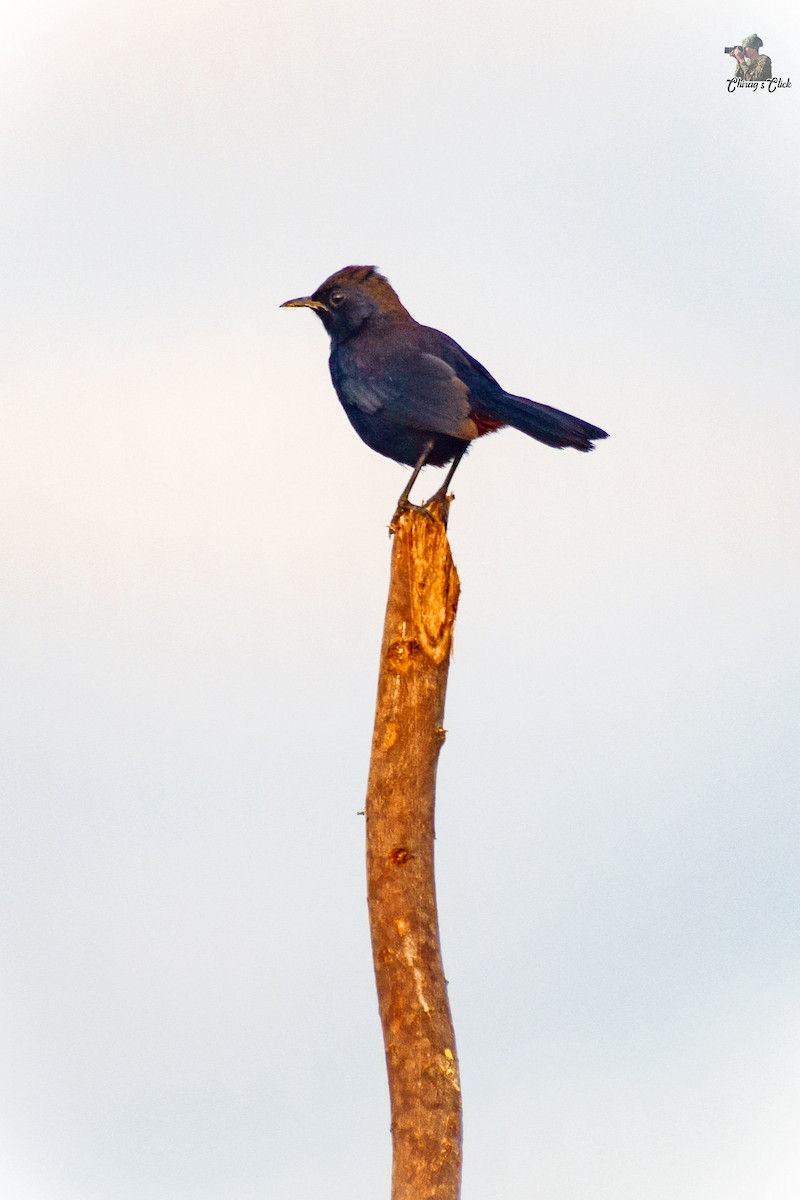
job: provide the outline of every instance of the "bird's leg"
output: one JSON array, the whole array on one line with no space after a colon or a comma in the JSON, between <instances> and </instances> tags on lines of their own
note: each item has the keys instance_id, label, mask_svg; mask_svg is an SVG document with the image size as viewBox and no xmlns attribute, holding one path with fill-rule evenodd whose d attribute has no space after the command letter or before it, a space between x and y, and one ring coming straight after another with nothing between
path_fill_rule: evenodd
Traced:
<instances>
[{"instance_id":1,"label":"bird's leg","mask_svg":"<svg viewBox=\"0 0 800 1200\"><path fill-rule=\"evenodd\" d=\"M465 443L461 449L455 455L444 482L434 495L429 499L425 507L429 507L432 504L438 504L442 506L446 504L448 488L459 464L467 451L469 443Z\"/></svg>"},{"instance_id":2,"label":"bird's leg","mask_svg":"<svg viewBox=\"0 0 800 1200\"><path fill-rule=\"evenodd\" d=\"M422 452L414 468L406 486L398 499L397 506L390 525L390 531L393 530L401 513L409 508L416 509L421 512L425 510L419 506L413 505L409 499L410 493L414 484L426 462L434 444L434 439L429 439L426 443Z\"/></svg>"},{"instance_id":3,"label":"bird's leg","mask_svg":"<svg viewBox=\"0 0 800 1200\"><path fill-rule=\"evenodd\" d=\"M430 439L425 445L423 451L414 468L406 486L400 496L397 505L398 510L402 509L410 505L409 496L414 484L426 462L429 455L433 447L433 439Z\"/></svg>"}]
</instances>

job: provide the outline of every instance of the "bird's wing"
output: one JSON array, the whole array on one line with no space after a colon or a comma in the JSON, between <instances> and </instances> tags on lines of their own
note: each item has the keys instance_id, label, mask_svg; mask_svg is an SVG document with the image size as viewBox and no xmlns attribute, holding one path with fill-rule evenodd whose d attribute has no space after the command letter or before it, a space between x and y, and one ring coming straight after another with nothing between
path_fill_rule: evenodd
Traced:
<instances>
[{"instance_id":1,"label":"bird's wing","mask_svg":"<svg viewBox=\"0 0 800 1200\"><path fill-rule=\"evenodd\" d=\"M477 435L478 430L472 418L469 387L450 364L433 353L417 350L407 350L383 361L381 370L359 371L350 362L345 369L332 361L331 368L334 384L343 402L373 414L380 412L389 421L425 431L444 434L469 440Z\"/></svg>"},{"instance_id":2,"label":"bird's wing","mask_svg":"<svg viewBox=\"0 0 800 1200\"><path fill-rule=\"evenodd\" d=\"M418 336L425 349L436 354L448 363L468 385L473 402L483 392L490 394L503 390L497 381L484 366L451 337L434 328L420 326Z\"/></svg>"}]
</instances>

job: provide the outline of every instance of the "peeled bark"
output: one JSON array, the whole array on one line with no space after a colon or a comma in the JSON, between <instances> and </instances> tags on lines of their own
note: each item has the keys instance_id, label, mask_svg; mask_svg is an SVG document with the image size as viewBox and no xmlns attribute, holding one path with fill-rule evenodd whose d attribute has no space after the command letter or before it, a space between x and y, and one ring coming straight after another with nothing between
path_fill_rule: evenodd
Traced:
<instances>
[{"instance_id":1,"label":"peeled bark","mask_svg":"<svg viewBox=\"0 0 800 1200\"><path fill-rule=\"evenodd\" d=\"M384 630L366 811L368 898L374 963L389 1082L393 1147L392 1200L457 1200L461 1190L461 1101L455 1042L440 948L434 872L434 817L436 766L444 738L443 715L459 583L446 534L446 508L433 505L426 511L406 509L395 518L390 589Z\"/></svg>"}]
</instances>

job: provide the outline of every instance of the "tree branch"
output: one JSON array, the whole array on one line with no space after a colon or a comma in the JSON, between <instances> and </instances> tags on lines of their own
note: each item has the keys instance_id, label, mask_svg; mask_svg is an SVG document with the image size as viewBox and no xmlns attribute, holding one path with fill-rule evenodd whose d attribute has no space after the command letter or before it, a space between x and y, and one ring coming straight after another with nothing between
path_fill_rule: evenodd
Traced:
<instances>
[{"instance_id":1,"label":"tree branch","mask_svg":"<svg viewBox=\"0 0 800 1200\"><path fill-rule=\"evenodd\" d=\"M390 586L383 639L366 810L368 898L374 962L390 1090L393 1149L392 1200L459 1200L461 1172L461 1101L454 1034L441 956L435 888L433 843L436 767L445 732L442 722L459 584L446 533L446 507L432 506L428 511L402 510L395 522Z\"/></svg>"}]
</instances>

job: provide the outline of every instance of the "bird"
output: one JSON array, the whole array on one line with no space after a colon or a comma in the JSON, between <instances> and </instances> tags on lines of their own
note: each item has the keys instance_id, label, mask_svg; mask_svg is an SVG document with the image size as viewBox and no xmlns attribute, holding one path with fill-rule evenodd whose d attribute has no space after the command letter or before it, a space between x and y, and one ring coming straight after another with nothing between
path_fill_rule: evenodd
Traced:
<instances>
[{"instance_id":1,"label":"bird","mask_svg":"<svg viewBox=\"0 0 800 1200\"><path fill-rule=\"evenodd\" d=\"M590 452L594 442L609 436L605 430L550 406L505 391L487 369L447 334L417 322L406 309L388 280L374 266L351 265L334 272L310 295L287 300L280 307L312 309L321 320L331 342L329 365L333 386L349 420L363 441L378 453L414 469L398 501L398 512L411 505L410 492L423 467L452 465L442 485L428 503L444 502L455 471L473 441L508 425L549 446Z\"/></svg>"}]
</instances>

